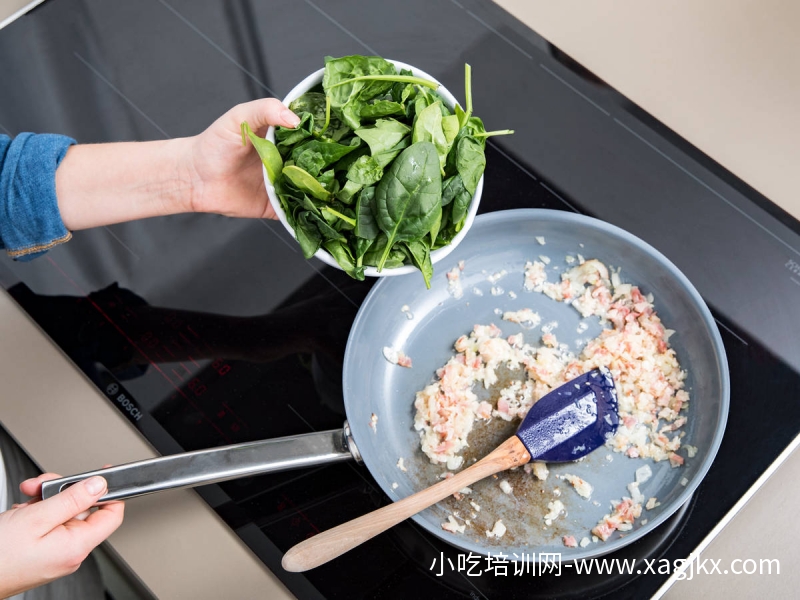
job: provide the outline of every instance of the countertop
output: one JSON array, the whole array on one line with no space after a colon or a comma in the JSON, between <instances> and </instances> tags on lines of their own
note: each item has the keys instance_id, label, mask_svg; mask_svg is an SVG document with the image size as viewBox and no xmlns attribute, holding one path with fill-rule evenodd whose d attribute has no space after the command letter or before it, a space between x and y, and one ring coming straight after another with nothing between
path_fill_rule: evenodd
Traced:
<instances>
[{"instance_id":1,"label":"countertop","mask_svg":"<svg viewBox=\"0 0 800 600\"><path fill-rule=\"evenodd\" d=\"M800 220L800 200L794 192L793 166L800 163L800 71L797 67L800 51L795 35L800 6L790 1L710 0L700 3L683 0L666 4L619 0L613 2L498 0L500 5L791 214ZM2 422L37 461L48 470L75 472L97 467L100 462L120 463L155 456L155 452L26 316L4 292L0 296L0 377L4 383L0 404ZM128 502L125 525L110 539L110 544L155 595L160 599L290 597L287 591L227 529L217 516L191 491L178 491ZM764 593L789 598L800 581L800 573L791 568L797 562L796 526L788 525L785 516L800 491L800 453L793 452L703 552L701 557L719 561L720 570L749 566L744 560L780 559L780 575L766 575L702 574L675 584L667 594L668 598L741 597ZM0 25L29 2L17 0L0 0Z\"/></svg>"}]
</instances>

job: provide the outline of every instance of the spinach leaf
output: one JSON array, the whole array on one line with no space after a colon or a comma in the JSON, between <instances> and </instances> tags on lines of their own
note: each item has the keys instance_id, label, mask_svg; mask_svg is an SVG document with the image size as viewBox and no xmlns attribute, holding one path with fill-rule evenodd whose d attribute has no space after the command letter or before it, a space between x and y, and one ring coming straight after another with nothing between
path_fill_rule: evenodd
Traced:
<instances>
[{"instance_id":1,"label":"spinach leaf","mask_svg":"<svg viewBox=\"0 0 800 600\"><path fill-rule=\"evenodd\" d=\"M439 234L435 245L432 249L437 249L445 246L451 243L460 229L461 227L457 228L455 224L450 223L445 227L443 227Z\"/></svg>"},{"instance_id":2,"label":"spinach leaf","mask_svg":"<svg viewBox=\"0 0 800 600\"><path fill-rule=\"evenodd\" d=\"M320 200L328 200L331 195L329 191L324 188L320 182L307 172L299 167L293 165L284 167L283 174L286 178L300 190Z\"/></svg>"},{"instance_id":3,"label":"spinach leaf","mask_svg":"<svg viewBox=\"0 0 800 600\"><path fill-rule=\"evenodd\" d=\"M471 116L467 121L465 126L469 135L475 136L482 133L485 133L485 127L482 121L479 117Z\"/></svg>"},{"instance_id":4,"label":"spinach leaf","mask_svg":"<svg viewBox=\"0 0 800 600\"><path fill-rule=\"evenodd\" d=\"M338 58L326 57L323 79L323 88L330 102L331 109L341 116L344 122L353 129L360 127L360 112L364 104L369 100L379 95L385 94L393 85L395 81L389 81L358 78L367 76L396 75L397 72L393 64L380 57L356 56Z\"/></svg>"},{"instance_id":5,"label":"spinach leaf","mask_svg":"<svg viewBox=\"0 0 800 600\"><path fill-rule=\"evenodd\" d=\"M391 96L395 102L405 106L406 101L414 96L416 91L416 86L412 83L398 82L393 85L391 92ZM406 76L412 76L413 74L409 69L401 69L399 74Z\"/></svg>"},{"instance_id":6,"label":"spinach leaf","mask_svg":"<svg viewBox=\"0 0 800 600\"><path fill-rule=\"evenodd\" d=\"M345 144L330 142L325 142L314 139L304 142L294 147L291 153L291 158L298 167L302 168L311 174L315 176L324 168L339 160L357 148L362 141L358 138L353 138L355 143Z\"/></svg>"},{"instance_id":7,"label":"spinach leaf","mask_svg":"<svg viewBox=\"0 0 800 600\"><path fill-rule=\"evenodd\" d=\"M346 225L339 230L341 232L342 229L346 230L353 229L356 225L356 220L353 218L328 206L325 206L320 209L329 224L335 222L337 219L342 221Z\"/></svg>"},{"instance_id":8,"label":"spinach leaf","mask_svg":"<svg viewBox=\"0 0 800 600\"><path fill-rule=\"evenodd\" d=\"M442 202L443 206L450 206L449 221L458 224L464 219L469 210L473 196L466 188L460 175L456 175L446 180L443 186Z\"/></svg>"},{"instance_id":9,"label":"spinach leaf","mask_svg":"<svg viewBox=\"0 0 800 600\"><path fill-rule=\"evenodd\" d=\"M347 172L346 176L348 180L365 186L369 186L379 182L383 175L383 169L376 159L370 156L361 156L351 165Z\"/></svg>"},{"instance_id":10,"label":"spinach leaf","mask_svg":"<svg viewBox=\"0 0 800 600\"><path fill-rule=\"evenodd\" d=\"M270 141L258 136L253 132L248 123L245 121L241 123L242 141L245 146L247 142L247 138L249 138L257 152L267 172L269 179L274 184L278 179L282 171L283 165L283 160L275 144Z\"/></svg>"},{"instance_id":11,"label":"spinach leaf","mask_svg":"<svg viewBox=\"0 0 800 600\"><path fill-rule=\"evenodd\" d=\"M430 255L430 247L426 244L424 240L415 240L417 241L406 242L405 247L408 255L412 262L422 273L425 283L427 289L429 290L433 273L433 268Z\"/></svg>"},{"instance_id":12,"label":"spinach leaf","mask_svg":"<svg viewBox=\"0 0 800 600\"><path fill-rule=\"evenodd\" d=\"M387 246L388 238L382 231L363 256L363 265L377 267L380 261L384 260L384 268L396 268L404 265L406 257L405 253L402 248ZM383 258L386 253L385 259Z\"/></svg>"},{"instance_id":13,"label":"spinach leaf","mask_svg":"<svg viewBox=\"0 0 800 600\"><path fill-rule=\"evenodd\" d=\"M323 247L331 254L342 269L349 275L356 280L363 281L365 277L363 266L357 265L353 255L347 244L339 240L328 240L323 243Z\"/></svg>"},{"instance_id":14,"label":"spinach leaf","mask_svg":"<svg viewBox=\"0 0 800 600\"><path fill-rule=\"evenodd\" d=\"M415 99L412 105L412 113L407 116L413 120L426 109L430 104L429 98L424 93L418 93L415 97Z\"/></svg>"},{"instance_id":15,"label":"spinach leaf","mask_svg":"<svg viewBox=\"0 0 800 600\"><path fill-rule=\"evenodd\" d=\"M323 188L328 191L330 195L336 194L339 190L339 182L335 178L334 170L330 169L319 174L316 178ZM326 200L330 200L329 196Z\"/></svg>"},{"instance_id":16,"label":"spinach leaf","mask_svg":"<svg viewBox=\"0 0 800 600\"><path fill-rule=\"evenodd\" d=\"M306 259L310 258L315 254L322 244L322 236L314 223L310 222L309 217L312 213L306 212L302 212L296 220L294 227L295 236Z\"/></svg>"},{"instance_id":17,"label":"spinach leaf","mask_svg":"<svg viewBox=\"0 0 800 600\"><path fill-rule=\"evenodd\" d=\"M438 154L441 170L444 171L444 167L446 162L449 146L442 127L442 115L441 110L442 104L440 101L436 101L425 108L422 112L418 113L414 121L412 136L412 144L424 141L433 143Z\"/></svg>"},{"instance_id":18,"label":"spinach leaf","mask_svg":"<svg viewBox=\"0 0 800 600\"><path fill-rule=\"evenodd\" d=\"M299 115L306 112L311 113L315 120L321 123L325 121L326 105L326 97L324 93L310 91L298 97L289 104L289 108L294 112Z\"/></svg>"},{"instance_id":19,"label":"spinach leaf","mask_svg":"<svg viewBox=\"0 0 800 600\"><path fill-rule=\"evenodd\" d=\"M448 154L445 166L445 178L450 178L458 173L456 162L457 156L457 150L459 142L466 136L469 135L469 131L466 126L461 128L451 144L451 149Z\"/></svg>"},{"instance_id":20,"label":"spinach leaf","mask_svg":"<svg viewBox=\"0 0 800 600\"><path fill-rule=\"evenodd\" d=\"M402 103L386 100L378 100L371 103L362 105L360 112L360 117L363 119L373 119L395 115L405 115L405 109Z\"/></svg>"},{"instance_id":21,"label":"spinach leaf","mask_svg":"<svg viewBox=\"0 0 800 600\"><path fill-rule=\"evenodd\" d=\"M389 151L402 141L411 131L410 127L396 120L396 119L378 119L374 126L360 128L355 130L356 135L367 143L373 157Z\"/></svg>"},{"instance_id":22,"label":"spinach leaf","mask_svg":"<svg viewBox=\"0 0 800 600\"><path fill-rule=\"evenodd\" d=\"M430 246L432 249L435 245L442 225L443 219L444 210L439 210L438 217L434 223L429 233L430 238Z\"/></svg>"},{"instance_id":23,"label":"spinach leaf","mask_svg":"<svg viewBox=\"0 0 800 600\"><path fill-rule=\"evenodd\" d=\"M374 243L374 240L367 239L361 238L355 238L355 249L354 254L356 261L356 266L360 267L364 266L364 258L366 254Z\"/></svg>"},{"instance_id":24,"label":"spinach leaf","mask_svg":"<svg viewBox=\"0 0 800 600\"><path fill-rule=\"evenodd\" d=\"M354 198L364 186L349 179L342 188L337 192L336 197L340 202L347 204L351 204Z\"/></svg>"},{"instance_id":25,"label":"spinach leaf","mask_svg":"<svg viewBox=\"0 0 800 600\"><path fill-rule=\"evenodd\" d=\"M411 145L411 140L409 135L399 141L397 144L388 150L374 155L373 156L378 165L384 168L392 162L400 153L402 151Z\"/></svg>"},{"instance_id":26,"label":"spinach leaf","mask_svg":"<svg viewBox=\"0 0 800 600\"><path fill-rule=\"evenodd\" d=\"M319 216L322 216L321 209L322 207L317 205L314 200L303 194L302 199L299 204L303 209L311 212Z\"/></svg>"},{"instance_id":27,"label":"spinach leaf","mask_svg":"<svg viewBox=\"0 0 800 600\"><path fill-rule=\"evenodd\" d=\"M463 222L469 210L473 197L468 191L464 190L454 197L450 217L451 221L456 225L456 232L460 230L463 225Z\"/></svg>"},{"instance_id":28,"label":"spinach leaf","mask_svg":"<svg viewBox=\"0 0 800 600\"><path fill-rule=\"evenodd\" d=\"M367 187L361 191L357 200L355 209L356 217L355 234L358 238L372 240L378 237L380 230L374 216L375 210L375 187Z\"/></svg>"},{"instance_id":29,"label":"spinach leaf","mask_svg":"<svg viewBox=\"0 0 800 600\"><path fill-rule=\"evenodd\" d=\"M458 115L453 114L453 115L444 116L442 119L442 129L449 148L451 148L454 141L460 129Z\"/></svg>"},{"instance_id":30,"label":"spinach leaf","mask_svg":"<svg viewBox=\"0 0 800 600\"><path fill-rule=\"evenodd\" d=\"M412 121L424 110L429 106L440 100L440 98L429 89L417 87L413 102L408 103L406 114L408 119Z\"/></svg>"},{"instance_id":31,"label":"spinach leaf","mask_svg":"<svg viewBox=\"0 0 800 600\"><path fill-rule=\"evenodd\" d=\"M465 188L461 178L458 174L443 181L442 201L441 203L443 207L448 205L453 201L455 197L462 193L468 193Z\"/></svg>"},{"instance_id":32,"label":"spinach leaf","mask_svg":"<svg viewBox=\"0 0 800 600\"><path fill-rule=\"evenodd\" d=\"M448 229L450 226L450 212L447 210L442 210L442 215L441 220L438 226L437 235L435 239L431 237L431 249L432 251L447 245L452 240L452 236L448 237Z\"/></svg>"},{"instance_id":33,"label":"spinach leaf","mask_svg":"<svg viewBox=\"0 0 800 600\"><path fill-rule=\"evenodd\" d=\"M309 125L306 129L308 134L306 138L312 136L329 140L338 142L352 131L336 114L332 114L327 111L326 94L318 92L308 92L290 103L289 108L296 114L301 117L300 129L304 129L302 125L306 112L312 117ZM296 131L291 129L280 128L287 132Z\"/></svg>"},{"instance_id":34,"label":"spinach leaf","mask_svg":"<svg viewBox=\"0 0 800 600\"><path fill-rule=\"evenodd\" d=\"M299 154L297 158L292 161L297 166L316 178L319 174L320 170L325 167L325 160L322 154L319 152L310 149Z\"/></svg>"},{"instance_id":35,"label":"spinach leaf","mask_svg":"<svg viewBox=\"0 0 800 600\"><path fill-rule=\"evenodd\" d=\"M352 164L361 156L365 155L369 156L371 153L369 146L362 142L361 138L355 137L348 142L353 145L355 139L359 141L358 145L355 150L349 153L331 166L338 174L346 173Z\"/></svg>"},{"instance_id":36,"label":"spinach leaf","mask_svg":"<svg viewBox=\"0 0 800 600\"><path fill-rule=\"evenodd\" d=\"M303 213L307 215L307 219L309 223L315 225L324 240L338 240L346 243L347 241L346 237L329 224L325 219L320 217L315 214L308 212L310 213Z\"/></svg>"},{"instance_id":37,"label":"spinach leaf","mask_svg":"<svg viewBox=\"0 0 800 600\"><path fill-rule=\"evenodd\" d=\"M476 192L477 186L486 164L483 144L475 138L471 136L465 136L458 142L456 158L456 167L466 189L472 196Z\"/></svg>"},{"instance_id":38,"label":"spinach leaf","mask_svg":"<svg viewBox=\"0 0 800 600\"><path fill-rule=\"evenodd\" d=\"M383 267L394 242L418 240L427 234L436 221L440 208L442 185L438 154L434 145L429 142L419 142L402 151L381 180L376 189L376 219L381 230L387 234L388 241L386 249L377 266L380 271Z\"/></svg>"},{"instance_id":39,"label":"spinach leaf","mask_svg":"<svg viewBox=\"0 0 800 600\"><path fill-rule=\"evenodd\" d=\"M282 156L289 154L293 146L298 143L313 136L314 118L311 113L306 112L297 114L302 118L300 122L294 129L281 127L277 127L275 131L276 145Z\"/></svg>"},{"instance_id":40,"label":"spinach leaf","mask_svg":"<svg viewBox=\"0 0 800 600\"><path fill-rule=\"evenodd\" d=\"M326 59L325 74L323 78L323 87L328 97L328 105L341 115L346 123L355 129L360 123L361 112L368 101L383 96L398 83L406 83L421 86L435 90L440 85L436 82L409 74L397 74L393 66L378 57L351 57L340 59Z\"/></svg>"},{"instance_id":41,"label":"spinach leaf","mask_svg":"<svg viewBox=\"0 0 800 600\"><path fill-rule=\"evenodd\" d=\"M301 202L304 197L304 193L298 189L282 174L275 183L275 189L276 193L282 200L286 200L286 202Z\"/></svg>"}]
</instances>

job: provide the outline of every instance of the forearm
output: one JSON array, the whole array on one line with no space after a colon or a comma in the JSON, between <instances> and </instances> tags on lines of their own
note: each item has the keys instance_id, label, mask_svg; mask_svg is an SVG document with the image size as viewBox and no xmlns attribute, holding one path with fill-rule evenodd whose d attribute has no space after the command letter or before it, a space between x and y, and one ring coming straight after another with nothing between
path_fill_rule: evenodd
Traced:
<instances>
[{"instance_id":1,"label":"forearm","mask_svg":"<svg viewBox=\"0 0 800 600\"><path fill-rule=\"evenodd\" d=\"M70 239L72 231L127 221L186 212L207 212L247 218L275 218L265 187L261 162L257 153L243 144L240 127L246 120L255 131L265 131L271 125L295 127L300 119L274 98L265 98L236 105L196 136L162 141L75 145L75 140L60 135L21 133L13 140L0 134L0 246L15 260L29 260Z\"/></svg>"},{"instance_id":2,"label":"forearm","mask_svg":"<svg viewBox=\"0 0 800 600\"><path fill-rule=\"evenodd\" d=\"M56 191L58 206L64 224L68 230L78 230L138 219L180 213L190 209L193 185L192 172L189 164L191 137L159 141L76 145L70 148L56 171Z\"/></svg>"}]
</instances>

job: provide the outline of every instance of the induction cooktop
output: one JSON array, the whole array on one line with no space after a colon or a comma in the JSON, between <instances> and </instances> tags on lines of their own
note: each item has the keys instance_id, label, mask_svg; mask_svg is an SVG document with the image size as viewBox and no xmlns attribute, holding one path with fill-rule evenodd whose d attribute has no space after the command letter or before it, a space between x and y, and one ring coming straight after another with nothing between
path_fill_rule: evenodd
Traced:
<instances>
[{"instance_id":1,"label":"induction cooktop","mask_svg":"<svg viewBox=\"0 0 800 600\"><path fill-rule=\"evenodd\" d=\"M418 66L452 90L462 89L464 62L472 64L475 111L490 129L513 127L515 135L489 140L482 212L525 207L573 211L597 217L629 230L660 250L690 278L711 308L723 338L731 370L732 397L727 432L711 470L691 500L656 531L610 558L673 560L687 558L800 432L800 406L785 401L800 379L800 224L496 5L478 0L410 0L404 3L306 0L301 2L62 0L43 4L0 31L0 131L12 135L25 131L64 133L83 143L167 138L196 134L234 104L263 96L282 97L327 55L376 54ZM166 217L77 232L72 241L27 264L0 259L0 283L161 454L340 427L344 419L340 367L351 324L373 281L357 282L315 260L306 261L279 222L197 214ZM656 594L667 574L627 572L610 575L542 572L504 575L495 569L435 571L436 561L459 560L455 550L408 521L333 562L303 575L285 573L280 566L281 554L300 540L389 502L367 472L353 464L338 464L197 488L197 492L272 571L300 598L399 598L417 594L422 584L438 598L641 597ZM764 408L756 414L747 408L755 402ZM732 442L746 434L749 445Z\"/></svg>"}]
</instances>

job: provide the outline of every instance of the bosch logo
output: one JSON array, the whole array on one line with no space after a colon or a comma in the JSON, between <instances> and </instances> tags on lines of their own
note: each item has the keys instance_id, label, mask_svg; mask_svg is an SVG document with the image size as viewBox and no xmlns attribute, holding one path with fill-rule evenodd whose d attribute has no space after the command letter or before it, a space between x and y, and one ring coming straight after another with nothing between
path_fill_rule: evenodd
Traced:
<instances>
[{"instance_id":1,"label":"bosch logo","mask_svg":"<svg viewBox=\"0 0 800 600\"><path fill-rule=\"evenodd\" d=\"M112 382L107 385L106 390L107 395L115 400L125 412L127 412L130 418L135 421L139 421L142 417L142 412L136 405L132 399L128 398L125 393L120 393L120 387L116 382Z\"/></svg>"}]
</instances>

